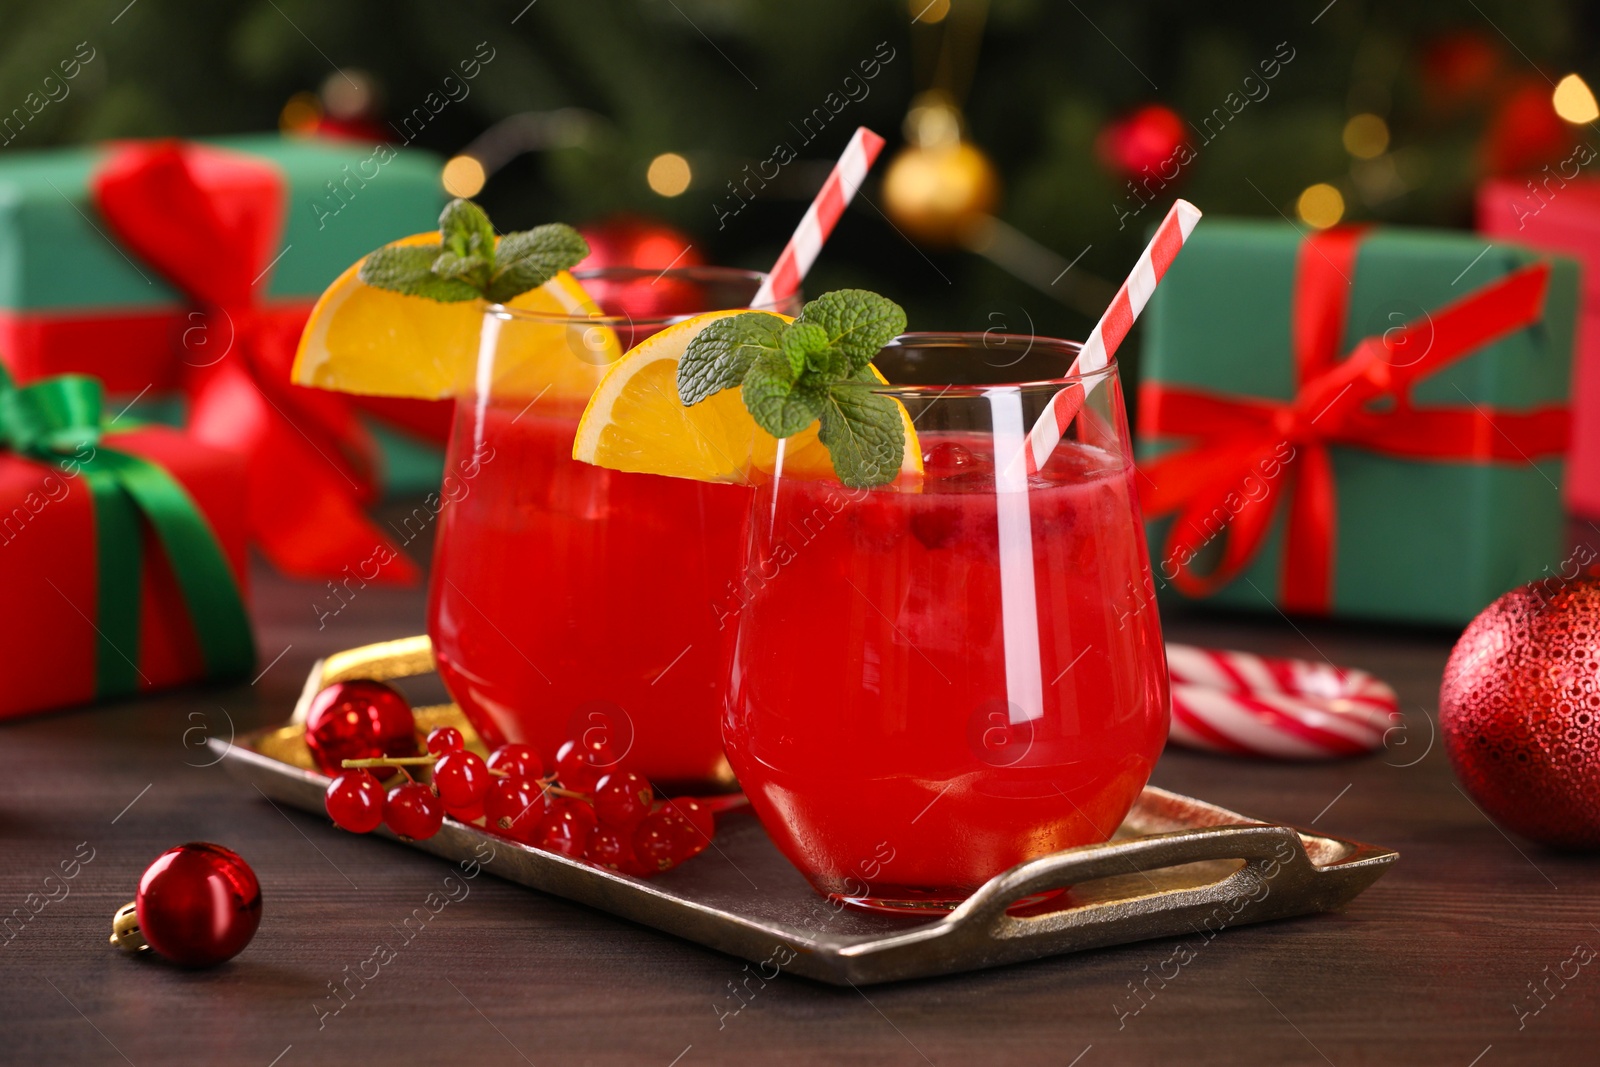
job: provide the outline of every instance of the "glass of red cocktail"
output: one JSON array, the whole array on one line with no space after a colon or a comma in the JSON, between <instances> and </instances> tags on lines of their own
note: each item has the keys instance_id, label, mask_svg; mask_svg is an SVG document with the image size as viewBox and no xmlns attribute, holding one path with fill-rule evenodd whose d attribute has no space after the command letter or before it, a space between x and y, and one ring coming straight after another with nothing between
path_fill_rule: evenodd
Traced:
<instances>
[{"instance_id":1,"label":"glass of red cocktail","mask_svg":"<svg viewBox=\"0 0 1600 1067\"><path fill-rule=\"evenodd\" d=\"M429 628L440 674L462 710L491 747L507 741L533 744L549 766L563 740L603 741L610 755L665 788L732 786L717 727L728 585L737 576L750 489L612 470L574 461L571 455L580 415L611 361L657 331L697 313L749 306L763 275L718 267L662 271L610 269L575 274L600 311L544 314L493 306L485 314L474 378L459 389L446 469L455 488L441 510L429 602ZM797 296L774 310L794 313Z\"/></svg>"},{"instance_id":2,"label":"glass of red cocktail","mask_svg":"<svg viewBox=\"0 0 1600 1067\"><path fill-rule=\"evenodd\" d=\"M736 776L777 844L819 891L836 899L879 908L951 907L993 876L1032 857L1109 838L1145 784L1168 732L1167 675L1151 576L1134 489L1132 457L1115 363L1093 375L1068 376L1078 346L1067 341L991 334L905 334L873 360L889 384L874 388L904 405L916 432L925 470L870 489L785 476L782 467L754 493L737 631L723 713L723 735ZM1023 466L1024 437L1052 396L1069 385L1088 389L1087 400L1037 474Z\"/></svg>"}]
</instances>

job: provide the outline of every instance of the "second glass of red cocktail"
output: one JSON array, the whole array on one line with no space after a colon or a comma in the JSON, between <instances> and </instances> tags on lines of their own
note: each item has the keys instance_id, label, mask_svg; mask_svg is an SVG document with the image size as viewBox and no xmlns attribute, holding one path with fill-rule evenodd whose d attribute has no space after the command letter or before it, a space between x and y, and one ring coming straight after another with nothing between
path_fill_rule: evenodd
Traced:
<instances>
[{"instance_id":1,"label":"second glass of red cocktail","mask_svg":"<svg viewBox=\"0 0 1600 1067\"><path fill-rule=\"evenodd\" d=\"M440 673L455 700L491 747L510 740L535 745L548 765L565 739L603 741L611 757L666 788L731 786L717 724L727 587L737 574L750 489L606 469L570 458L580 415L611 361L661 329L696 313L749 306L763 275L717 267L660 272L617 269L577 273L598 309L559 315L492 307L486 312L474 380L460 389L446 466L458 488L442 509L430 591L429 628ZM773 310L793 312L797 297Z\"/></svg>"}]
</instances>

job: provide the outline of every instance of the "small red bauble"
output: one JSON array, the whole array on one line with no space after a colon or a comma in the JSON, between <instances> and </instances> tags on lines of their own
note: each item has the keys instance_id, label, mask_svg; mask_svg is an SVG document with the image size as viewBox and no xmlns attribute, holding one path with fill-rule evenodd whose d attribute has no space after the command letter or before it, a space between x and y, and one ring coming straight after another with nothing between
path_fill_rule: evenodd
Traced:
<instances>
[{"instance_id":1,"label":"small red bauble","mask_svg":"<svg viewBox=\"0 0 1600 1067\"><path fill-rule=\"evenodd\" d=\"M608 313L624 315L636 321L698 311L706 297L700 286L684 278L662 274L669 268L680 269L698 266L703 262L694 241L682 232L656 220L622 214L579 230L590 247L590 254L574 270L608 269L609 274L584 278L585 291ZM636 340L629 331L625 340Z\"/></svg>"},{"instance_id":2,"label":"small red bauble","mask_svg":"<svg viewBox=\"0 0 1600 1067\"><path fill-rule=\"evenodd\" d=\"M306 719L305 741L320 769L326 774L336 775L342 771L342 760L413 756L416 752L416 727L410 708L402 695L384 683L368 680L353 680L331 684L314 697Z\"/></svg>"},{"instance_id":3,"label":"small red bauble","mask_svg":"<svg viewBox=\"0 0 1600 1067\"><path fill-rule=\"evenodd\" d=\"M1182 118L1172 109L1155 103L1139 108L1106 126L1097 136L1096 149L1103 162L1115 173L1126 178L1137 178L1144 174L1171 181L1184 160L1177 158L1179 150L1188 140L1189 132Z\"/></svg>"},{"instance_id":4,"label":"small red bauble","mask_svg":"<svg viewBox=\"0 0 1600 1067\"><path fill-rule=\"evenodd\" d=\"M1499 598L1472 622L1455 645L1445 671L1440 696L1440 721L1445 750L1463 786L1488 815L1507 828L1541 843L1568 848L1600 848L1600 579L1582 578L1571 581L1550 579L1519 588Z\"/></svg>"},{"instance_id":5,"label":"small red bauble","mask_svg":"<svg viewBox=\"0 0 1600 1067\"><path fill-rule=\"evenodd\" d=\"M703 261L691 238L682 232L657 220L634 215L622 214L582 227L580 231L590 248L590 253L574 270L627 267L659 272L670 267L691 267L701 265Z\"/></svg>"},{"instance_id":6,"label":"small red bauble","mask_svg":"<svg viewBox=\"0 0 1600 1067\"><path fill-rule=\"evenodd\" d=\"M207 843L188 843L165 851L149 866L141 877L135 901L117 912L112 943L133 952L148 947L173 962L190 967L212 966L232 958L248 945L260 925L261 895L256 875L242 858L225 847Z\"/></svg>"},{"instance_id":7,"label":"small red bauble","mask_svg":"<svg viewBox=\"0 0 1600 1067\"><path fill-rule=\"evenodd\" d=\"M1562 121L1553 108L1550 87L1540 79L1530 76L1520 80L1496 103L1480 148L1483 165L1491 174L1512 174L1539 170L1542 165L1554 162L1571 153L1574 139L1572 128Z\"/></svg>"}]
</instances>

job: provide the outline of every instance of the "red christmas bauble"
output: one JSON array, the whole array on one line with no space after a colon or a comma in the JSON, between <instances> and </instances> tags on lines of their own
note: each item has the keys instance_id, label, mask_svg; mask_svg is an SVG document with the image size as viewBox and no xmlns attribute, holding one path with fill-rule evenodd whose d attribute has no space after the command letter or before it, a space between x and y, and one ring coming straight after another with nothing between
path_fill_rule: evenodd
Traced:
<instances>
[{"instance_id":1,"label":"red christmas bauble","mask_svg":"<svg viewBox=\"0 0 1600 1067\"><path fill-rule=\"evenodd\" d=\"M631 215L619 215L579 229L590 247L590 254L573 269L624 268L622 272L605 279L585 279L585 288L607 314L624 315L637 322L704 310L702 287L674 275L661 276L669 268L677 269L704 264L691 239L679 231L658 221Z\"/></svg>"},{"instance_id":2,"label":"red christmas bauble","mask_svg":"<svg viewBox=\"0 0 1600 1067\"><path fill-rule=\"evenodd\" d=\"M1501 73L1504 55L1500 46L1486 35L1473 30L1454 30L1436 37L1424 46L1421 59L1422 81L1430 102L1438 107L1451 108L1485 98Z\"/></svg>"},{"instance_id":3,"label":"red christmas bauble","mask_svg":"<svg viewBox=\"0 0 1600 1067\"><path fill-rule=\"evenodd\" d=\"M580 227L580 232L590 246L590 254L573 269L580 270L592 268L631 267L660 271L670 267L696 266L703 262L691 239L681 232L659 221L639 216L625 214L612 216L597 223Z\"/></svg>"},{"instance_id":4,"label":"red christmas bauble","mask_svg":"<svg viewBox=\"0 0 1600 1067\"><path fill-rule=\"evenodd\" d=\"M1500 175L1534 171L1571 153L1578 139L1573 129L1561 120L1554 109L1550 86L1536 79L1524 79L1496 105L1480 150L1485 168L1492 174Z\"/></svg>"},{"instance_id":5,"label":"red christmas bauble","mask_svg":"<svg viewBox=\"0 0 1600 1067\"><path fill-rule=\"evenodd\" d=\"M1103 162L1115 173L1126 178L1135 178L1147 173L1164 177L1161 173L1164 166L1169 173L1179 161L1174 158L1188 137L1188 130L1181 116L1171 109L1162 105L1153 104L1143 106L1106 126L1096 138L1096 150Z\"/></svg>"},{"instance_id":6,"label":"red christmas bauble","mask_svg":"<svg viewBox=\"0 0 1600 1067\"><path fill-rule=\"evenodd\" d=\"M212 966L232 958L249 944L259 925L262 905L259 884L250 866L232 850L211 843L189 843L166 850L148 867L141 878L135 902L140 933L152 949L173 962L190 967Z\"/></svg>"},{"instance_id":7,"label":"red christmas bauble","mask_svg":"<svg viewBox=\"0 0 1600 1067\"><path fill-rule=\"evenodd\" d=\"M413 756L417 751L416 728L411 709L401 694L384 683L368 680L353 680L333 684L320 691L313 700L306 719L305 741L320 769L326 774L337 775L343 770L342 760Z\"/></svg>"},{"instance_id":8,"label":"red christmas bauble","mask_svg":"<svg viewBox=\"0 0 1600 1067\"><path fill-rule=\"evenodd\" d=\"M1456 644L1445 671L1440 694L1440 721L1445 750L1465 789L1490 816L1505 827L1534 840L1563 848L1600 848L1600 579L1581 578L1570 581L1551 579L1524 586L1499 598L1471 623Z\"/></svg>"}]
</instances>

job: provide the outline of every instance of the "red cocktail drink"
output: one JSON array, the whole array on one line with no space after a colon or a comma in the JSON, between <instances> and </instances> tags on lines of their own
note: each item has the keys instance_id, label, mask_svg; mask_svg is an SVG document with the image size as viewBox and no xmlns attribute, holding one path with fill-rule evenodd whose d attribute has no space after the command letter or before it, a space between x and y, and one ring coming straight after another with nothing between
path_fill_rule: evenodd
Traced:
<instances>
[{"instance_id":1,"label":"red cocktail drink","mask_svg":"<svg viewBox=\"0 0 1600 1067\"><path fill-rule=\"evenodd\" d=\"M609 357L683 315L554 322L512 312L490 312L475 386L459 399L446 469L462 472L461 488L442 510L432 578L429 627L441 676L462 710L491 745L506 740L534 744L549 764L566 738L606 738L616 758L660 784L731 785L716 724L727 631L719 627L718 606L739 565L750 489L603 469L570 458L580 414ZM688 313L739 305L754 293L759 275L699 268L667 275L668 293L703 305L672 309ZM630 276L609 290L635 298L651 279ZM606 310L607 284L584 281ZM619 341L600 345L598 331L611 331Z\"/></svg>"},{"instance_id":2,"label":"red cocktail drink","mask_svg":"<svg viewBox=\"0 0 1600 1067\"><path fill-rule=\"evenodd\" d=\"M1030 477L1014 466L1026 426L1059 385L902 387L903 381L1017 381L982 363L977 345L948 336L905 340L876 361L918 427L925 474L868 491L778 476L756 492L724 727L729 759L769 832L820 891L839 898L880 906L947 906L1014 864L1054 851L1109 838L1143 787L1168 733L1163 649L1114 370L1109 370L1043 471ZM1065 370L1072 346L1036 342L1024 363L1042 378Z\"/></svg>"}]
</instances>

